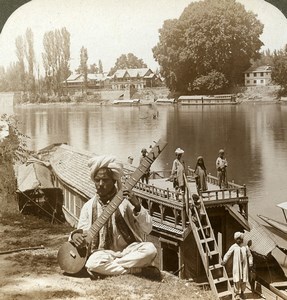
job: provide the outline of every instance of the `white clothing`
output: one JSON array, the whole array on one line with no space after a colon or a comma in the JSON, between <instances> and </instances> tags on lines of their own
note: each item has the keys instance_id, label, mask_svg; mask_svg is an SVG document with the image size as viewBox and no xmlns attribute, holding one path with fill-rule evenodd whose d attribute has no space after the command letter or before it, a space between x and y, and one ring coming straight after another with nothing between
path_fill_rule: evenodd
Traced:
<instances>
[{"instance_id":1,"label":"white clothing","mask_svg":"<svg viewBox=\"0 0 287 300\"><path fill-rule=\"evenodd\" d=\"M233 280L235 283L240 281L244 282L248 282L248 260L249 262L249 266L253 266L253 259L251 253L245 246L241 246L236 243L234 243L229 249L223 258L223 262L226 263L227 261L231 256L233 253Z\"/></svg>"},{"instance_id":2,"label":"white clothing","mask_svg":"<svg viewBox=\"0 0 287 300\"><path fill-rule=\"evenodd\" d=\"M88 259L86 263L86 267L89 272L94 272L105 275L119 275L129 273L129 269L135 267L135 268L142 267L150 266L157 253L155 246L149 242L134 242L128 246L122 251L115 252L111 250L101 250L93 252Z\"/></svg>"},{"instance_id":3,"label":"white clothing","mask_svg":"<svg viewBox=\"0 0 287 300\"><path fill-rule=\"evenodd\" d=\"M218 171L218 168L223 168L228 166L227 160L224 158L218 157L216 161L216 168Z\"/></svg>"},{"instance_id":4,"label":"white clothing","mask_svg":"<svg viewBox=\"0 0 287 300\"><path fill-rule=\"evenodd\" d=\"M184 186L184 172L185 174L184 164L183 162L176 158L173 162L172 171L171 170L171 175L176 178L178 182L178 186L180 187Z\"/></svg>"},{"instance_id":5,"label":"white clothing","mask_svg":"<svg viewBox=\"0 0 287 300\"><path fill-rule=\"evenodd\" d=\"M157 253L155 246L149 242L144 242L145 236L151 232L152 228L152 219L148 212L142 207L136 216L133 211L134 207L127 199L124 199L119 208L121 215L133 234L136 242L128 245L121 233L116 226L115 218L115 214L112 215L112 221L113 239L111 249L107 250L105 249L97 250L91 254L86 263L86 268L91 271L106 275L117 275L127 273L129 268L136 267L142 267L150 265L154 259ZM102 212L102 208L98 200L100 196L96 195L84 204L81 211L77 229L71 233L70 240L73 234L80 229L81 229L87 232L92 225L93 211L93 204L96 200L97 212L97 217L99 217ZM99 242L101 245L101 238L103 238L103 227L99 233Z\"/></svg>"}]
</instances>

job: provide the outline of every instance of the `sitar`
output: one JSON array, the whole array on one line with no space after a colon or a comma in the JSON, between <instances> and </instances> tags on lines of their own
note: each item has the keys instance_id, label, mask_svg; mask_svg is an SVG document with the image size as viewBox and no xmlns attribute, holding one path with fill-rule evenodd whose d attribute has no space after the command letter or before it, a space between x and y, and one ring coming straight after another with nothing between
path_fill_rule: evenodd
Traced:
<instances>
[{"instance_id":1,"label":"sitar","mask_svg":"<svg viewBox=\"0 0 287 300\"><path fill-rule=\"evenodd\" d=\"M118 191L114 198L111 200L102 213L96 220L88 231L85 240L86 242L84 247L76 247L72 241L65 242L60 248L57 256L58 262L62 270L68 274L75 274L81 271L85 265L87 259L89 255L91 242L122 202L124 198L122 196L121 190L126 190L131 191L136 184L142 176L149 169L151 165L159 155L168 143L160 139L152 148L144 158L137 169L124 181L122 189Z\"/></svg>"}]
</instances>

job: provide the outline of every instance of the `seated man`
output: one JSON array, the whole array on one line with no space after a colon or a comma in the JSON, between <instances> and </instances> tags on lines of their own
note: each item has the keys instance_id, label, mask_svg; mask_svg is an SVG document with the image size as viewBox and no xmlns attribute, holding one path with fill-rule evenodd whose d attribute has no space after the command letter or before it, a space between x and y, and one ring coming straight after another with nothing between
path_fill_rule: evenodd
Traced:
<instances>
[{"instance_id":1,"label":"seated man","mask_svg":"<svg viewBox=\"0 0 287 300\"><path fill-rule=\"evenodd\" d=\"M160 274L159 270L155 267L145 268L151 265L157 253L155 246L150 242L144 242L145 235L149 234L152 229L152 220L147 211L143 208L135 195L131 192L127 191L119 192L124 200L101 229L93 238L91 245L91 253L86 263L86 267L89 274L93 276L97 274L104 275L116 275L132 273L133 274L138 273L148 277L148 272ZM116 161L114 157L110 156L98 156L93 158L89 161L89 165L91 172L91 178L95 182L96 192L95 196L85 203L81 211L77 229L71 233L70 240L78 247L85 245L85 237L90 227L105 209L105 208L121 188L122 165Z\"/></svg>"}]
</instances>

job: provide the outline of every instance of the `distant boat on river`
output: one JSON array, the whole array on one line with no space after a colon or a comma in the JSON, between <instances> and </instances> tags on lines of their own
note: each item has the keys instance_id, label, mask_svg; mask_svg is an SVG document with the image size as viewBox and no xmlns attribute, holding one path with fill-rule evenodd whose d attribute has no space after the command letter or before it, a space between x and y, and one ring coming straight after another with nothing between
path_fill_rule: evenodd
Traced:
<instances>
[{"instance_id":1,"label":"distant boat on river","mask_svg":"<svg viewBox=\"0 0 287 300\"><path fill-rule=\"evenodd\" d=\"M235 104L239 104L240 102L236 100L236 95L232 94L221 94L217 95L191 95L181 96L179 97L177 102L180 104L185 105L214 105Z\"/></svg>"},{"instance_id":2,"label":"distant boat on river","mask_svg":"<svg viewBox=\"0 0 287 300\"><path fill-rule=\"evenodd\" d=\"M157 104L175 104L176 102L177 101L173 98L159 98L154 102Z\"/></svg>"},{"instance_id":3,"label":"distant boat on river","mask_svg":"<svg viewBox=\"0 0 287 300\"><path fill-rule=\"evenodd\" d=\"M113 103L115 105L122 106L126 106L139 105L140 103L140 99L128 99L126 100L114 100Z\"/></svg>"}]
</instances>

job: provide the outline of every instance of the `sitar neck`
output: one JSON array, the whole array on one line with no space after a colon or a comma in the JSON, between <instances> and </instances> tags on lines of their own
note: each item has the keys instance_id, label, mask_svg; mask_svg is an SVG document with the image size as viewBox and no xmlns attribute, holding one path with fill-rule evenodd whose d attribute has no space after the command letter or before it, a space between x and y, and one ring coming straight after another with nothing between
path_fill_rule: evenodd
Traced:
<instances>
[{"instance_id":1,"label":"sitar neck","mask_svg":"<svg viewBox=\"0 0 287 300\"><path fill-rule=\"evenodd\" d=\"M153 148L149 153L141 162L140 166L127 178L123 185L123 187L115 196L109 203L105 208L100 216L98 217L89 230L89 235L92 239L96 235L119 206L123 200L121 191L126 190L131 191L132 189L140 179L146 172L150 167L153 162L161 152L167 143L160 140Z\"/></svg>"}]
</instances>

